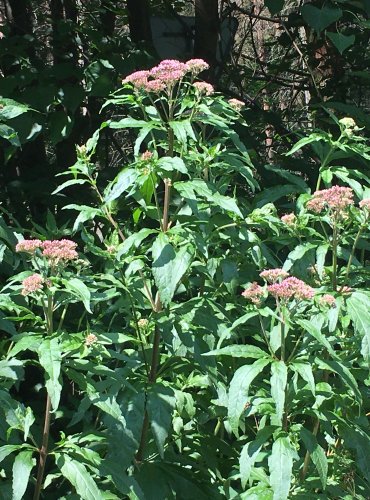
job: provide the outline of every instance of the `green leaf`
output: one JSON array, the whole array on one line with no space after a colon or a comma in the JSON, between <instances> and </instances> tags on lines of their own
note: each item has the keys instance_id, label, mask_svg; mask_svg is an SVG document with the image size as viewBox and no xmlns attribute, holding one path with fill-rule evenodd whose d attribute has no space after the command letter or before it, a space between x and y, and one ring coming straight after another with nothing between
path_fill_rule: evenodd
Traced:
<instances>
[{"instance_id":1,"label":"green leaf","mask_svg":"<svg viewBox=\"0 0 370 500\"><path fill-rule=\"evenodd\" d=\"M68 187L72 185L80 184L80 185L85 183L88 182L86 179L71 179L61 184L58 188L54 190L51 194L54 195L58 193Z\"/></svg>"},{"instance_id":2,"label":"green leaf","mask_svg":"<svg viewBox=\"0 0 370 500\"><path fill-rule=\"evenodd\" d=\"M326 348L329 353L335 358L337 358L337 355L329 342L326 338L325 336L311 321L307 320L297 320L297 323L306 331L318 341L322 346Z\"/></svg>"},{"instance_id":3,"label":"green leaf","mask_svg":"<svg viewBox=\"0 0 370 500\"><path fill-rule=\"evenodd\" d=\"M30 474L32 469L36 464L36 460L32 458L33 452L31 451L22 451L16 456L13 466L13 480L12 487L13 495L12 500L22 500L23 496L26 491L29 480Z\"/></svg>"},{"instance_id":4,"label":"green leaf","mask_svg":"<svg viewBox=\"0 0 370 500\"><path fill-rule=\"evenodd\" d=\"M148 402L147 407L152 431L161 457L163 458L164 454L164 444L167 437L172 421L172 413L174 409L176 400L174 391L168 387L164 386L163 384L157 383L151 387L148 393Z\"/></svg>"},{"instance_id":5,"label":"green leaf","mask_svg":"<svg viewBox=\"0 0 370 500\"><path fill-rule=\"evenodd\" d=\"M288 499L290 489L292 473L293 461L296 457L296 452L288 437L279 437L274 443L272 447L272 452L268 460L270 475L270 484L274 492L273 500L284 500Z\"/></svg>"},{"instance_id":6,"label":"green leaf","mask_svg":"<svg viewBox=\"0 0 370 500\"><path fill-rule=\"evenodd\" d=\"M127 117L116 122L112 121L109 122L109 128L116 129L136 128L140 128L145 127L148 123L147 121L143 120L139 120L129 117Z\"/></svg>"},{"instance_id":7,"label":"green leaf","mask_svg":"<svg viewBox=\"0 0 370 500\"><path fill-rule=\"evenodd\" d=\"M328 370L338 374L340 378L354 394L357 400L361 405L362 401L361 393L358 387L356 380L349 369L345 366L344 366L343 362L339 362L334 360L326 360L315 358L315 361L320 369Z\"/></svg>"},{"instance_id":8,"label":"green leaf","mask_svg":"<svg viewBox=\"0 0 370 500\"><path fill-rule=\"evenodd\" d=\"M78 278L73 278L68 280L64 279L62 281L67 291L71 292L75 296L81 300L84 305L86 310L90 313L92 313L90 306L90 300L91 296L90 291L86 285Z\"/></svg>"},{"instance_id":9,"label":"green leaf","mask_svg":"<svg viewBox=\"0 0 370 500\"><path fill-rule=\"evenodd\" d=\"M340 54L343 54L344 51L354 44L355 40L355 35L350 35L348 36L341 33L337 33L327 32L326 34L333 44L336 47Z\"/></svg>"},{"instance_id":10,"label":"green leaf","mask_svg":"<svg viewBox=\"0 0 370 500\"><path fill-rule=\"evenodd\" d=\"M23 361L15 359L11 359L9 360L0 360L0 377L8 378L12 380L20 380L24 377Z\"/></svg>"},{"instance_id":11,"label":"green leaf","mask_svg":"<svg viewBox=\"0 0 370 500\"><path fill-rule=\"evenodd\" d=\"M5 98L0 98L0 121L12 119L26 112L30 109L27 105L19 103L11 99Z\"/></svg>"},{"instance_id":12,"label":"green leaf","mask_svg":"<svg viewBox=\"0 0 370 500\"><path fill-rule=\"evenodd\" d=\"M307 382L310 389L313 395L315 396L315 382L312 369L312 364L296 361L289 365L291 369L297 372L301 377L301 378Z\"/></svg>"},{"instance_id":13,"label":"green leaf","mask_svg":"<svg viewBox=\"0 0 370 500\"><path fill-rule=\"evenodd\" d=\"M132 168L128 168L120 172L116 178L109 184L105 190L104 197L105 203L108 203L120 197L122 193L134 184L139 174L139 172Z\"/></svg>"},{"instance_id":14,"label":"green leaf","mask_svg":"<svg viewBox=\"0 0 370 500\"><path fill-rule=\"evenodd\" d=\"M306 23L311 27L319 34L326 28L341 18L342 14L342 10L333 6L329 3L325 3L323 7L320 9L311 4L305 4L301 10L302 16Z\"/></svg>"},{"instance_id":15,"label":"green leaf","mask_svg":"<svg viewBox=\"0 0 370 500\"><path fill-rule=\"evenodd\" d=\"M157 286L160 298L163 305L168 305L174 294L181 279L189 267L191 263L193 255L193 248L189 245L183 246L176 252L172 245L169 243L169 239L167 235L160 233L154 242L152 248L153 261L152 270L156 286Z\"/></svg>"},{"instance_id":16,"label":"green leaf","mask_svg":"<svg viewBox=\"0 0 370 500\"><path fill-rule=\"evenodd\" d=\"M317 442L316 438L311 432L306 429L302 427L300 431L300 435L308 452L310 453L310 456L318 472L322 485L324 489L326 488L328 467L328 463L327 458L323 449Z\"/></svg>"},{"instance_id":17,"label":"green leaf","mask_svg":"<svg viewBox=\"0 0 370 500\"><path fill-rule=\"evenodd\" d=\"M277 419L280 425L282 425L282 419L284 411L285 399L285 392L287 380L287 368L286 364L282 361L274 361L271 365L271 372L272 374L270 382L271 384L271 395L275 402L276 408L276 413Z\"/></svg>"},{"instance_id":18,"label":"green leaf","mask_svg":"<svg viewBox=\"0 0 370 500\"><path fill-rule=\"evenodd\" d=\"M188 171L183 160L181 158L177 157L166 157L168 156L160 158L157 162L156 165L158 167L162 170L169 172L180 172L184 174L188 174Z\"/></svg>"},{"instance_id":19,"label":"green leaf","mask_svg":"<svg viewBox=\"0 0 370 500\"><path fill-rule=\"evenodd\" d=\"M241 478L242 485L243 489L249 479L253 467L257 457L262 447L274 432L276 428L275 426L267 426L257 432L256 436L254 440L245 444L241 452L239 461Z\"/></svg>"},{"instance_id":20,"label":"green leaf","mask_svg":"<svg viewBox=\"0 0 370 500\"><path fill-rule=\"evenodd\" d=\"M23 445L5 445L1 447L0 448L0 462L1 462L9 455L15 451L19 450L22 446Z\"/></svg>"},{"instance_id":21,"label":"green leaf","mask_svg":"<svg viewBox=\"0 0 370 500\"><path fill-rule=\"evenodd\" d=\"M260 348L256 346L250 345L232 345L222 348L213 350L202 354L204 356L230 356L236 358L251 358L258 359L264 357L268 354Z\"/></svg>"},{"instance_id":22,"label":"green leaf","mask_svg":"<svg viewBox=\"0 0 370 500\"><path fill-rule=\"evenodd\" d=\"M196 141L196 139L191 123L189 119L181 121L169 121L169 125L173 131L176 138L182 145L186 148L188 144L188 137Z\"/></svg>"},{"instance_id":23,"label":"green leaf","mask_svg":"<svg viewBox=\"0 0 370 500\"><path fill-rule=\"evenodd\" d=\"M264 0L264 4L269 10L272 15L274 15L281 11L283 9L285 0Z\"/></svg>"},{"instance_id":24,"label":"green leaf","mask_svg":"<svg viewBox=\"0 0 370 500\"><path fill-rule=\"evenodd\" d=\"M20 141L19 140L17 132L11 127L5 124L1 123L0 124L0 137L4 138L10 142L12 146L20 147L21 145Z\"/></svg>"},{"instance_id":25,"label":"green leaf","mask_svg":"<svg viewBox=\"0 0 370 500\"><path fill-rule=\"evenodd\" d=\"M41 344L38 351L39 361L45 372L45 383L47 391L50 397L53 410L57 409L59 405L60 397L62 386L60 382L60 374L62 355L57 338L52 339L46 338Z\"/></svg>"},{"instance_id":26,"label":"green leaf","mask_svg":"<svg viewBox=\"0 0 370 500\"><path fill-rule=\"evenodd\" d=\"M122 256L126 257L129 253L132 248L138 248L141 244L148 236L157 232L156 230L144 228L139 231L130 235L130 236L126 238L124 242L120 244L117 250L117 260Z\"/></svg>"},{"instance_id":27,"label":"green leaf","mask_svg":"<svg viewBox=\"0 0 370 500\"><path fill-rule=\"evenodd\" d=\"M104 500L104 497L102 493L98 488L94 480L83 464L72 459L67 454L56 454L56 463L65 478L71 483L82 500Z\"/></svg>"},{"instance_id":28,"label":"green leaf","mask_svg":"<svg viewBox=\"0 0 370 500\"><path fill-rule=\"evenodd\" d=\"M239 421L248 400L249 386L266 365L271 362L271 358L262 358L257 360L251 365L246 365L237 369L231 381L229 391L228 416L231 428L236 435L238 433Z\"/></svg>"},{"instance_id":29,"label":"green leaf","mask_svg":"<svg viewBox=\"0 0 370 500\"><path fill-rule=\"evenodd\" d=\"M363 337L361 353L366 361L370 364L370 299L368 295L360 292L353 292L347 300L346 302L347 306L347 311L354 325L355 330Z\"/></svg>"},{"instance_id":30,"label":"green leaf","mask_svg":"<svg viewBox=\"0 0 370 500\"><path fill-rule=\"evenodd\" d=\"M283 267L284 271L289 271L292 267L295 262L301 260L309 250L316 248L316 245L306 242L308 243L300 244L302 245L297 245L288 255Z\"/></svg>"}]
</instances>

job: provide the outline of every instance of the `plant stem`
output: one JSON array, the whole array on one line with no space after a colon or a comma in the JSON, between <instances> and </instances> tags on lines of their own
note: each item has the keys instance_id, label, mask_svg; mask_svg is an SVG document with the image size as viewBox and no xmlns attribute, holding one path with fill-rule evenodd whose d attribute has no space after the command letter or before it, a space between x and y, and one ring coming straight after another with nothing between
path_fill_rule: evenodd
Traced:
<instances>
[{"instance_id":1,"label":"plant stem","mask_svg":"<svg viewBox=\"0 0 370 500\"><path fill-rule=\"evenodd\" d=\"M332 253L333 253L332 260L333 273L332 276L332 285L333 291L337 291L337 257L338 235L337 226L337 222L334 218L333 230L333 234Z\"/></svg>"},{"instance_id":2,"label":"plant stem","mask_svg":"<svg viewBox=\"0 0 370 500\"><path fill-rule=\"evenodd\" d=\"M344 284L346 284L350 271L350 269L354 255L358 242L363 231L365 227L363 224L359 229L355 239L352 247L350 256L348 262L345 276L344 280Z\"/></svg>"},{"instance_id":3,"label":"plant stem","mask_svg":"<svg viewBox=\"0 0 370 500\"><path fill-rule=\"evenodd\" d=\"M48 452L48 445L50 429L51 415L51 400L49 394L47 393L45 412L43 433L41 447L39 450L39 463L37 475L36 484L33 500L39 500L43 482L46 463ZM48 292L47 301L47 305L44 309L48 335L50 336L53 332L53 296Z\"/></svg>"},{"instance_id":4,"label":"plant stem","mask_svg":"<svg viewBox=\"0 0 370 500\"><path fill-rule=\"evenodd\" d=\"M164 183L165 189L164 198L163 215L163 219L162 228L163 232L166 232L168 228L169 218L169 213L170 193L170 189L172 184L170 179L164 179Z\"/></svg>"}]
</instances>

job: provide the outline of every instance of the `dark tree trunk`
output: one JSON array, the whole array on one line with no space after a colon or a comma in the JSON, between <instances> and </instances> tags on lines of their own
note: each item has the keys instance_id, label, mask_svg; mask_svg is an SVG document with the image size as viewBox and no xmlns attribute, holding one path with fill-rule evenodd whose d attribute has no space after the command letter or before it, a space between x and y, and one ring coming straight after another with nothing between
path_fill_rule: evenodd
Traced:
<instances>
[{"instance_id":1,"label":"dark tree trunk","mask_svg":"<svg viewBox=\"0 0 370 500\"><path fill-rule=\"evenodd\" d=\"M218 0L195 0L195 36L194 55L195 57L204 59L210 66L210 70L207 76L210 80L214 80L217 63L217 58L216 60L219 31L219 23Z\"/></svg>"},{"instance_id":2,"label":"dark tree trunk","mask_svg":"<svg viewBox=\"0 0 370 500\"><path fill-rule=\"evenodd\" d=\"M152 42L152 36L150 22L150 11L149 4L148 0L127 0L127 5L129 25L131 38L133 42L137 43L142 41L150 43Z\"/></svg>"}]
</instances>

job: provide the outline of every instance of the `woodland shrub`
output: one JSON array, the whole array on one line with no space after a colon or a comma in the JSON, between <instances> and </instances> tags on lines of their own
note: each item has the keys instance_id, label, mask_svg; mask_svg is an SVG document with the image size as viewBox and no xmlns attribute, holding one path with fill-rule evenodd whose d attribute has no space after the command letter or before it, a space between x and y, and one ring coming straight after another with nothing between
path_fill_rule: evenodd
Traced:
<instances>
[{"instance_id":1,"label":"woodland shrub","mask_svg":"<svg viewBox=\"0 0 370 500\"><path fill-rule=\"evenodd\" d=\"M311 194L305 179L275 165L265 167L284 181L273 189L260 189L254 165L236 130L248 126L243 119L243 102L226 99L196 77L207 67L202 59L185 62L164 61L153 69L130 74L106 105L128 116L103 123L86 145L77 148L78 160L65 174L69 178L54 192L61 198L71 185L95 192L97 202L92 206L70 204L64 207L76 214L72 229L58 227L50 213L47 229L36 226L26 238L19 229L1 222L3 272L10 276L0 295L2 339L1 343L0 498L37 498L128 499L205 499L368 498L368 459L370 448L366 413L370 340L369 247L370 191L366 168L370 150L353 121L333 118L338 130L337 138L318 130L300 140L289 153L297 158L303 148L310 145L321 162L315 193ZM100 131L107 127L136 135L133 159L107 184L94 160ZM350 158L353 168L341 166Z\"/></svg>"}]
</instances>

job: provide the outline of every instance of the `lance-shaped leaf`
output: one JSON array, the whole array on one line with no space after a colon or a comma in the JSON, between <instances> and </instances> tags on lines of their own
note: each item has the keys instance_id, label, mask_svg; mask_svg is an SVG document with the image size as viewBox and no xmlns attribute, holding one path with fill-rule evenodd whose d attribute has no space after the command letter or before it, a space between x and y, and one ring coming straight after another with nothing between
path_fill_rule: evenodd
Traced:
<instances>
[{"instance_id":1,"label":"lance-shaped leaf","mask_svg":"<svg viewBox=\"0 0 370 500\"><path fill-rule=\"evenodd\" d=\"M305 446L307 450L310 454L310 456L318 472L323 487L325 490L327 481L328 463L327 458L323 449L317 442L316 438L311 432L306 429L302 427L300 435Z\"/></svg>"},{"instance_id":2,"label":"lance-shaped leaf","mask_svg":"<svg viewBox=\"0 0 370 500\"><path fill-rule=\"evenodd\" d=\"M262 447L270 437L277 427L273 426L267 426L260 430L253 441L247 443L243 448L239 459L241 479L242 485L244 489L246 484L249 479L252 469L259 453Z\"/></svg>"},{"instance_id":3,"label":"lance-shaped leaf","mask_svg":"<svg viewBox=\"0 0 370 500\"><path fill-rule=\"evenodd\" d=\"M370 299L368 295L360 292L353 292L347 300L346 302L347 306L347 311L353 322L355 330L361 335L363 336L361 353L366 361L370 364Z\"/></svg>"},{"instance_id":4,"label":"lance-shaped leaf","mask_svg":"<svg viewBox=\"0 0 370 500\"><path fill-rule=\"evenodd\" d=\"M271 366L271 372L272 374L270 382L271 384L271 395L275 402L276 410L276 415L279 423L282 425L282 419L284 411L285 399L285 392L287 380L287 368L286 364L282 361L274 361Z\"/></svg>"},{"instance_id":5,"label":"lance-shaped leaf","mask_svg":"<svg viewBox=\"0 0 370 500\"><path fill-rule=\"evenodd\" d=\"M258 359L264 357L266 357L267 353L257 346L251 345L231 345L222 348L213 350L202 354L204 356L230 356L236 358L251 358Z\"/></svg>"},{"instance_id":6,"label":"lance-shaped leaf","mask_svg":"<svg viewBox=\"0 0 370 500\"><path fill-rule=\"evenodd\" d=\"M168 305L172 298L181 279L189 267L193 257L192 248L190 245L183 246L176 252L174 248L170 243L167 235L160 233L156 239L152 247L153 263L152 270L156 286L157 286L160 298L163 305Z\"/></svg>"},{"instance_id":7,"label":"lance-shaped leaf","mask_svg":"<svg viewBox=\"0 0 370 500\"><path fill-rule=\"evenodd\" d=\"M133 168L128 168L120 172L117 176L108 186L105 190L104 197L104 202L108 203L120 197L123 192L124 192L134 184L139 175L139 172Z\"/></svg>"},{"instance_id":8,"label":"lance-shaped leaf","mask_svg":"<svg viewBox=\"0 0 370 500\"><path fill-rule=\"evenodd\" d=\"M172 419L172 413L174 409L176 401L175 395L172 389L161 384L157 384L152 387L148 393L148 402L147 407L151 426L156 443L162 459L164 454L164 444L170 428Z\"/></svg>"},{"instance_id":9,"label":"lance-shaped leaf","mask_svg":"<svg viewBox=\"0 0 370 500\"><path fill-rule=\"evenodd\" d=\"M297 458L296 450L291 443L288 437L283 437L278 438L274 443L272 447L272 452L268 460L270 475L270 484L274 491L273 500L284 500L288 499L291 483L293 460Z\"/></svg>"},{"instance_id":10,"label":"lance-shaped leaf","mask_svg":"<svg viewBox=\"0 0 370 500\"><path fill-rule=\"evenodd\" d=\"M238 432L239 420L242 413L248 400L249 386L266 365L271 362L271 358L262 358L257 360L251 365L246 365L241 367L236 371L230 384L228 410L228 416L231 428L236 435Z\"/></svg>"},{"instance_id":11,"label":"lance-shaped leaf","mask_svg":"<svg viewBox=\"0 0 370 500\"><path fill-rule=\"evenodd\" d=\"M78 278L73 278L68 280L63 278L63 283L67 290L71 292L75 296L80 299L89 313L92 313L90 306L90 295L91 297L90 291L86 285Z\"/></svg>"},{"instance_id":12,"label":"lance-shaped leaf","mask_svg":"<svg viewBox=\"0 0 370 500\"><path fill-rule=\"evenodd\" d=\"M83 500L103 500L104 498L102 493L97 487L96 483L83 464L70 458L67 454L56 454L56 463L63 475L75 488L77 495Z\"/></svg>"},{"instance_id":13,"label":"lance-shaped leaf","mask_svg":"<svg viewBox=\"0 0 370 500\"><path fill-rule=\"evenodd\" d=\"M32 456L34 451L22 451L16 456L13 466L13 478L12 487L13 493L12 500L22 500L26 491L29 480L30 474L32 469L36 464L36 460Z\"/></svg>"},{"instance_id":14,"label":"lance-shaped leaf","mask_svg":"<svg viewBox=\"0 0 370 500\"><path fill-rule=\"evenodd\" d=\"M47 391L50 397L53 410L57 409L59 404L62 387L60 381L60 375L62 355L57 338L52 339L46 338L39 347L38 355L39 353L39 361L45 372L45 383Z\"/></svg>"}]
</instances>

